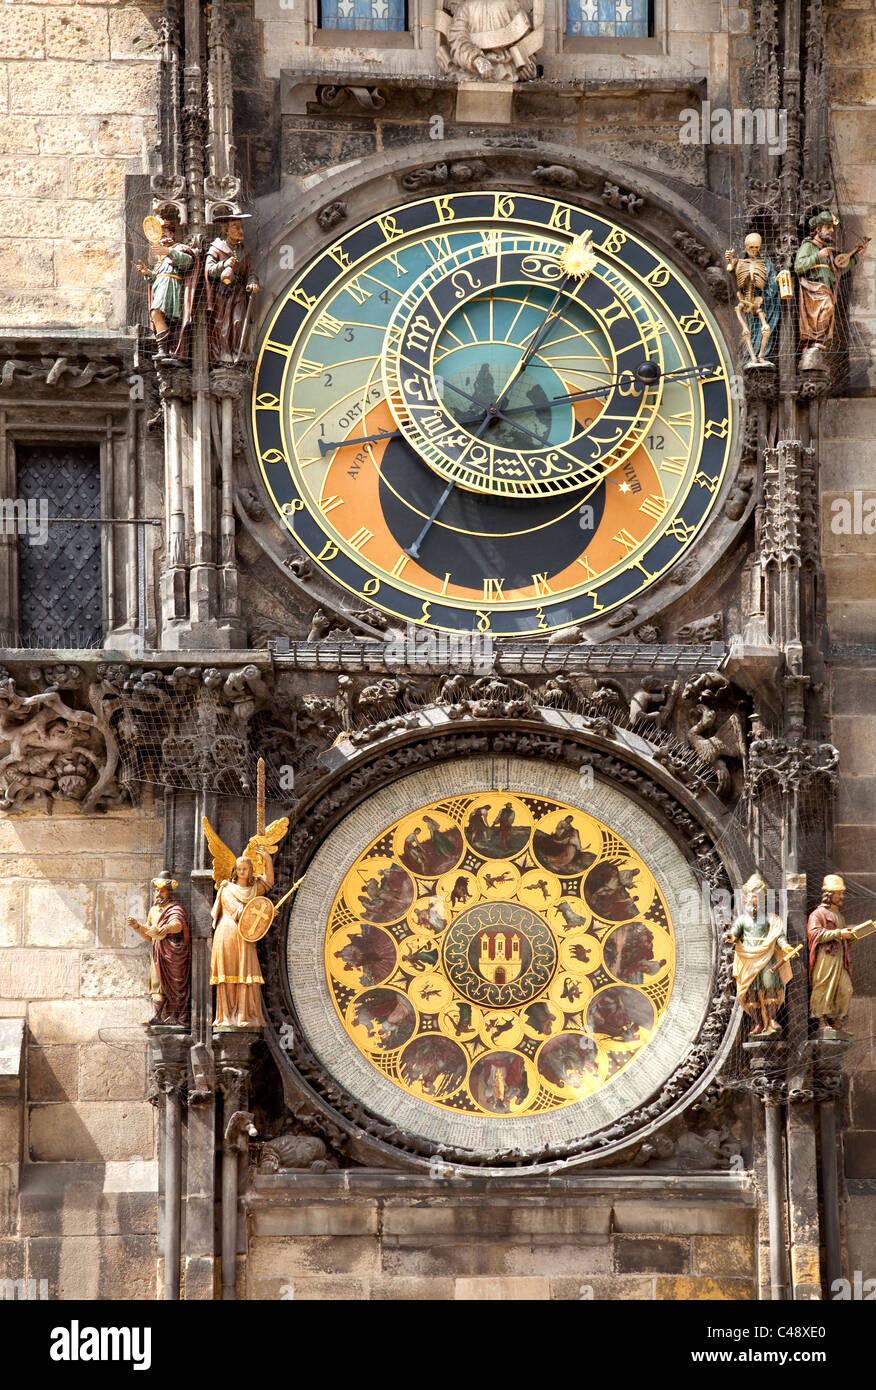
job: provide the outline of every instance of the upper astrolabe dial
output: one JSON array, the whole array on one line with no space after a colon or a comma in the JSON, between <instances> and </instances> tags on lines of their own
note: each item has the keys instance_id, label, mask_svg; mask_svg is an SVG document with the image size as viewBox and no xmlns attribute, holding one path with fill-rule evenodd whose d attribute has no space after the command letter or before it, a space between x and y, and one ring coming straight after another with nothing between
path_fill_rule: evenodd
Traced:
<instances>
[{"instance_id":1,"label":"upper astrolabe dial","mask_svg":"<svg viewBox=\"0 0 876 1390\"><path fill-rule=\"evenodd\" d=\"M495 229L430 266L399 303L389 323L383 373L386 396L402 434L438 473L468 490L508 497L550 496L598 484L627 457L648 434L661 400L663 356L656 318L629 282L591 249L589 233L568 241ZM653 344L653 376L645 380L636 372L648 358L648 344Z\"/></svg>"},{"instance_id":2,"label":"upper astrolabe dial","mask_svg":"<svg viewBox=\"0 0 876 1390\"><path fill-rule=\"evenodd\" d=\"M252 436L265 484L283 527L319 570L352 595L399 620L439 629L516 637L600 619L640 596L692 548L717 508L738 436L729 357L709 308L658 249L597 213L540 195L470 190L407 202L346 231L302 267L269 311L260 338L252 397Z\"/></svg>"}]
</instances>

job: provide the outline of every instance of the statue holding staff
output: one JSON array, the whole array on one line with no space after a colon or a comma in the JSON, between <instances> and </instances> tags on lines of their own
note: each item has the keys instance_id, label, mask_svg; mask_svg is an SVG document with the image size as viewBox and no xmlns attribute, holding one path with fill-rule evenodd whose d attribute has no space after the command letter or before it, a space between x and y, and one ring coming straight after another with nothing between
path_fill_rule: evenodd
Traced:
<instances>
[{"instance_id":1,"label":"statue holding staff","mask_svg":"<svg viewBox=\"0 0 876 1390\"><path fill-rule=\"evenodd\" d=\"M735 945L733 972L736 984L738 1002L751 1021L750 1038L767 1039L781 1036L782 1029L777 1019L777 1012L784 1002L786 987L792 976L789 960L796 951L787 940L781 918L766 912L767 886L761 875L756 873L750 877L743 888L745 911L734 923L723 939Z\"/></svg>"},{"instance_id":2,"label":"statue holding staff","mask_svg":"<svg viewBox=\"0 0 876 1390\"><path fill-rule=\"evenodd\" d=\"M165 870L152 880L153 902L144 925L133 917L128 917L128 925L151 945L149 991L155 1010L150 1023L156 1025L186 1026L190 997L190 970L191 956L189 923L186 911L174 896L178 885L169 870Z\"/></svg>"}]
</instances>

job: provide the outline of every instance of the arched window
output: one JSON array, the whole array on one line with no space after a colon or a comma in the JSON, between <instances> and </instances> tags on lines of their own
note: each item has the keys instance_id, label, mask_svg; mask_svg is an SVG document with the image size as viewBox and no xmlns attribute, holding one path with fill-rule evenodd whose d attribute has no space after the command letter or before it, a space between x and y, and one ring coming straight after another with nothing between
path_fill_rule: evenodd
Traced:
<instances>
[{"instance_id":1,"label":"arched window","mask_svg":"<svg viewBox=\"0 0 876 1390\"><path fill-rule=\"evenodd\" d=\"M327 30L362 31L405 31L407 27L406 0L319 0L319 28Z\"/></svg>"},{"instance_id":2,"label":"arched window","mask_svg":"<svg viewBox=\"0 0 876 1390\"><path fill-rule=\"evenodd\" d=\"M653 34L653 0L566 0L566 35L584 38L647 38Z\"/></svg>"}]
</instances>

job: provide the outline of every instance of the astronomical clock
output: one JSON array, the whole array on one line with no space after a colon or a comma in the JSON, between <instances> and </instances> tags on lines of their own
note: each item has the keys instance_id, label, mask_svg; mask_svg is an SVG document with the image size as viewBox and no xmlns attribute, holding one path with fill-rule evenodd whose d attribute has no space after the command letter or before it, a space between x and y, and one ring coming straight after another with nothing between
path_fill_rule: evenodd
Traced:
<instances>
[{"instance_id":1,"label":"astronomical clock","mask_svg":"<svg viewBox=\"0 0 876 1390\"><path fill-rule=\"evenodd\" d=\"M251 414L253 439L265 485L282 525L318 567L350 595L405 623L516 638L598 619L641 597L694 546L708 523L728 468L736 431L727 353L707 306L673 264L633 233L590 211L535 194L462 192L398 206L340 236L298 274L267 315L258 350Z\"/></svg>"},{"instance_id":2,"label":"astronomical clock","mask_svg":"<svg viewBox=\"0 0 876 1390\"><path fill-rule=\"evenodd\" d=\"M353 225L307 258L266 312L256 353L249 423L255 459L277 523L339 608L379 610L391 631L409 625L456 634L522 640L537 649L557 629L598 630L621 611L641 611L716 523L739 448L730 354L705 299L668 255L600 212L536 192L468 190L412 199ZM484 1167L503 1155L530 1167L603 1155L640 1139L702 1087L727 1034L729 1012L714 1009L719 948L696 856L709 851L691 800L645 729L605 756L614 725L570 710L499 711L498 729L466 741L464 723L490 717L490 701L449 710L435 695L402 726L385 725L387 749L357 752L372 736L342 734L328 761L352 788L306 806L320 828L301 830L303 884L271 951L270 1008L282 1056L314 1103L378 1145L401 1146L409 1163L438 1155L463 1167ZM561 747L514 731L535 716L567 740ZM415 728L421 751L399 754L393 739Z\"/></svg>"}]
</instances>

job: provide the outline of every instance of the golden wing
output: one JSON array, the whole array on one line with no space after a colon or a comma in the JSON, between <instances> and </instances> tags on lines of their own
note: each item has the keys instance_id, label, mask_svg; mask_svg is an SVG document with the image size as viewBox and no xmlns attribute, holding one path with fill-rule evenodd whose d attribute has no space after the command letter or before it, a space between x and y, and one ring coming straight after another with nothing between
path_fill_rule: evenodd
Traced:
<instances>
[{"instance_id":1,"label":"golden wing","mask_svg":"<svg viewBox=\"0 0 876 1390\"><path fill-rule=\"evenodd\" d=\"M273 856L276 852L289 827L289 818L281 818L271 823L267 826L263 835L255 835L251 837L244 851L244 856L250 858L253 864L255 876L263 875L265 870L265 855Z\"/></svg>"},{"instance_id":2,"label":"golden wing","mask_svg":"<svg viewBox=\"0 0 876 1390\"><path fill-rule=\"evenodd\" d=\"M215 886L217 890L221 883L230 879L235 863L235 855L224 843L211 825L207 817L203 815L202 820L203 828L213 860L213 876Z\"/></svg>"}]
</instances>

